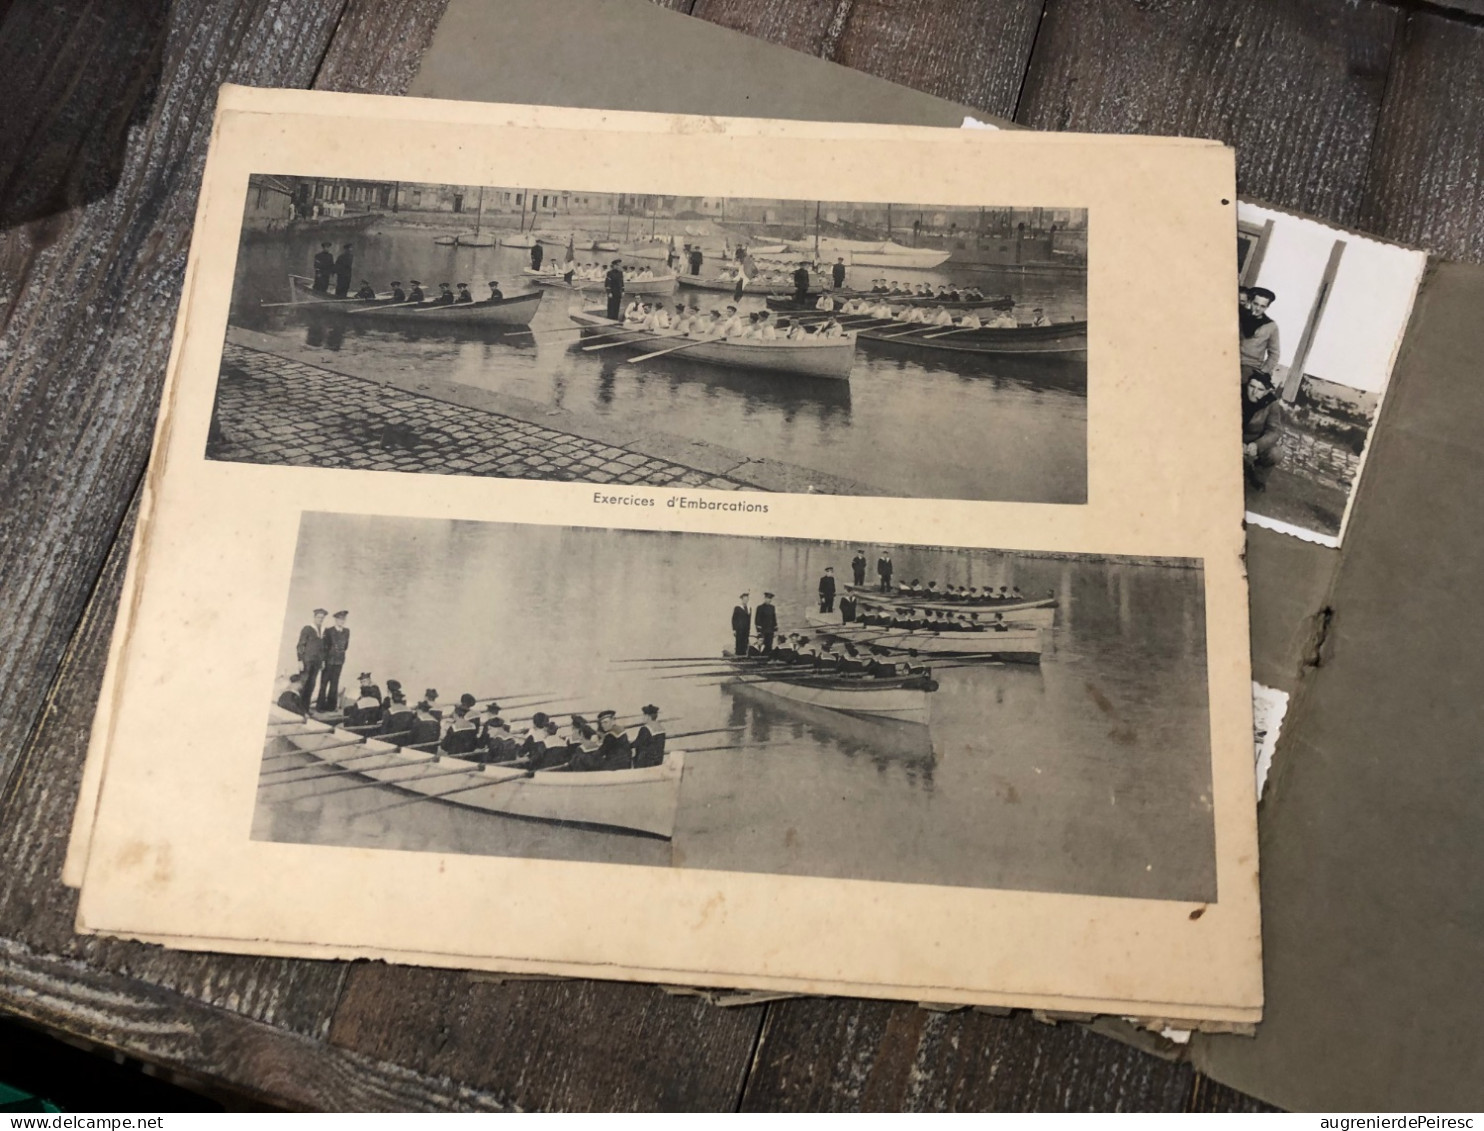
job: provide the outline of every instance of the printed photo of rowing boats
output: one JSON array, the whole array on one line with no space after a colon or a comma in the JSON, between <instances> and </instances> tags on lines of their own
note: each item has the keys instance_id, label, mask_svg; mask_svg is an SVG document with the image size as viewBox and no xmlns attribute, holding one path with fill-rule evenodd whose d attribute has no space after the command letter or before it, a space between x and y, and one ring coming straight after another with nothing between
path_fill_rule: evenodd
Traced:
<instances>
[{"instance_id":1,"label":"printed photo of rowing boats","mask_svg":"<svg viewBox=\"0 0 1484 1131\"><path fill-rule=\"evenodd\" d=\"M207 457L232 462L696 488L1084 504L1087 496L1087 209L759 199L336 179L262 173L249 181Z\"/></svg>"},{"instance_id":2,"label":"printed photo of rowing boats","mask_svg":"<svg viewBox=\"0 0 1484 1131\"><path fill-rule=\"evenodd\" d=\"M258 840L1159 899L1210 900L1215 894L1203 569L1197 561L407 518L306 512L302 517L272 687L260 689L266 721L252 836Z\"/></svg>"}]
</instances>

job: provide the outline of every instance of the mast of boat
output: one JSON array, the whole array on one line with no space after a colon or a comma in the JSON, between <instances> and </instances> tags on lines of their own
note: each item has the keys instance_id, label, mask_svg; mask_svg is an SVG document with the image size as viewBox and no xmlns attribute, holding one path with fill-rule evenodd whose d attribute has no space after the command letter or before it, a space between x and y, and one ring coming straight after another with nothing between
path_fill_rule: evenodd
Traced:
<instances>
[{"instance_id":1,"label":"mast of boat","mask_svg":"<svg viewBox=\"0 0 1484 1131\"><path fill-rule=\"evenodd\" d=\"M821 202L816 201L816 227L814 243L814 259L817 264L820 260L820 233L821 211Z\"/></svg>"},{"instance_id":2,"label":"mast of boat","mask_svg":"<svg viewBox=\"0 0 1484 1131\"><path fill-rule=\"evenodd\" d=\"M529 190L520 194L521 212L518 231L524 233L524 218L526 198L529 194Z\"/></svg>"},{"instance_id":3,"label":"mast of boat","mask_svg":"<svg viewBox=\"0 0 1484 1131\"><path fill-rule=\"evenodd\" d=\"M655 241L656 237L657 219L657 206L651 203L651 218L652 222L651 231L651 242Z\"/></svg>"},{"instance_id":4,"label":"mast of boat","mask_svg":"<svg viewBox=\"0 0 1484 1131\"><path fill-rule=\"evenodd\" d=\"M480 185L479 192L476 219L475 239L479 237L481 232L484 201L484 187Z\"/></svg>"},{"instance_id":5,"label":"mast of boat","mask_svg":"<svg viewBox=\"0 0 1484 1131\"><path fill-rule=\"evenodd\" d=\"M889 242L893 240L891 206L889 201L886 206L887 232L887 237Z\"/></svg>"}]
</instances>

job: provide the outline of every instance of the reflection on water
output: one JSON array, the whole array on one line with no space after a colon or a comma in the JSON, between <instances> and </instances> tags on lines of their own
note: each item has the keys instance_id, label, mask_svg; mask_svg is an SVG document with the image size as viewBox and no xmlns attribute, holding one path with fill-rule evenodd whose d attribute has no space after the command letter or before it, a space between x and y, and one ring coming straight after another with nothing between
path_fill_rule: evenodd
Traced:
<instances>
[{"instance_id":1,"label":"reflection on water","mask_svg":"<svg viewBox=\"0 0 1484 1131\"><path fill-rule=\"evenodd\" d=\"M240 249L230 321L291 343L326 350L327 364L371 377L415 366L445 378L579 413L601 415L855 480L872 494L1079 503L1086 497L1086 363L1051 359L999 358L942 352L858 349L850 382L749 374L676 355L628 365L619 351L582 351L567 312L601 305L601 296L549 291L526 334L466 329L449 333L263 305L288 301L288 273L305 274L317 242L311 237L245 242ZM383 287L394 278L420 277L426 284L470 282L479 293L485 281L498 280L507 295L532 289L522 274L526 253L504 248L475 249L438 246L423 230L389 229L355 239L356 271ZM1084 280L991 276L959 270L901 273L912 281L968 283L1010 292L1025 306L1043 306L1052 318L1087 317ZM709 308L731 302L728 294L682 290L673 295ZM848 283L866 286L879 268L855 268ZM762 309L762 296L745 296L743 310Z\"/></svg>"},{"instance_id":2,"label":"reflection on water","mask_svg":"<svg viewBox=\"0 0 1484 1131\"><path fill-rule=\"evenodd\" d=\"M801 627L824 565L848 577L849 545L821 542L309 514L304 520L278 663L291 671L296 633L313 607L349 608L352 636L346 671L400 679L412 694L432 686L449 702L461 694L566 696L565 709L635 711L647 701L659 704L673 732L742 726L680 745L730 748L694 753L687 764L673 845L468 813L430 802L372 814L387 803L380 787L317 798L314 788L265 790L254 834L268 839L1156 898L1209 899L1215 896L1202 578L1198 568L1072 561L979 551L894 547L899 575L970 585L1017 585L1027 592L1055 589L1062 600L1052 646L1041 666L939 665L929 725L883 724L795 706L754 687L734 688L718 666L699 664L690 676L620 659L714 656L730 643L729 614L739 592L773 590L784 630Z\"/></svg>"}]
</instances>

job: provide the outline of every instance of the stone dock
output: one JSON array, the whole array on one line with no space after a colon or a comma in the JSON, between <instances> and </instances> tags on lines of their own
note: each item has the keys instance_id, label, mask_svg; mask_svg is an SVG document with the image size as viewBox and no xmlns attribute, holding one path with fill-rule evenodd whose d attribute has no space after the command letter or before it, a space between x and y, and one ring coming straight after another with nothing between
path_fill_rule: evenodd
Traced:
<instances>
[{"instance_id":1,"label":"stone dock","mask_svg":"<svg viewBox=\"0 0 1484 1131\"><path fill-rule=\"evenodd\" d=\"M778 461L752 458L737 450L565 410L417 372L362 375L337 368L335 355L234 326L226 336L207 457L232 462L708 489L880 495L879 488Z\"/></svg>"}]
</instances>

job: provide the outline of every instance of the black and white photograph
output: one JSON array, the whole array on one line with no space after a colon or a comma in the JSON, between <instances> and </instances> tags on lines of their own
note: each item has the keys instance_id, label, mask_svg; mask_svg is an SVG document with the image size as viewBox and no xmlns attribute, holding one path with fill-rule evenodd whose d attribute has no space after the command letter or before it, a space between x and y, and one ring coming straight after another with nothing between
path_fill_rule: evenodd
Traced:
<instances>
[{"instance_id":1,"label":"black and white photograph","mask_svg":"<svg viewBox=\"0 0 1484 1131\"><path fill-rule=\"evenodd\" d=\"M1166 900L1214 901L1216 885L1204 571L1199 561L305 512L300 523L263 746L252 834L255 840Z\"/></svg>"},{"instance_id":2,"label":"black and white photograph","mask_svg":"<svg viewBox=\"0 0 1484 1131\"><path fill-rule=\"evenodd\" d=\"M1238 209L1239 304L1244 470L1249 522L1338 547L1371 434L1426 261L1425 254L1373 240L1280 212L1241 202Z\"/></svg>"},{"instance_id":3,"label":"black and white photograph","mask_svg":"<svg viewBox=\"0 0 1484 1131\"><path fill-rule=\"evenodd\" d=\"M213 460L294 466L694 488L1072 504L1087 502L1088 209L988 202L981 206L712 197L254 174L250 175L206 455Z\"/></svg>"}]
</instances>

